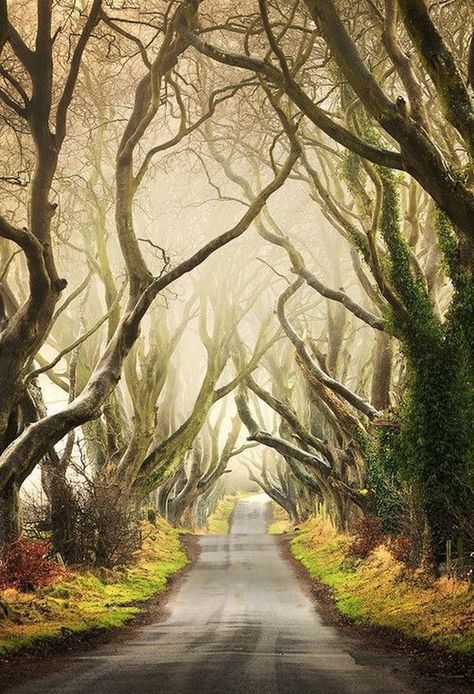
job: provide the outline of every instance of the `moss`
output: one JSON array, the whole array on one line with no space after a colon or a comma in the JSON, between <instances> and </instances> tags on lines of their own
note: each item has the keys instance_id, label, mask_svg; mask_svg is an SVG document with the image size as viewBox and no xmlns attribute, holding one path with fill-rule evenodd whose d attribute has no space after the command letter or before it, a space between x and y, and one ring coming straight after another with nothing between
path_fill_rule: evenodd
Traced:
<instances>
[{"instance_id":1,"label":"moss","mask_svg":"<svg viewBox=\"0 0 474 694\"><path fill-rule=\"evenodd\" d=\"M65 579L54 585L40 589L34 593L22 594L14 590L3 591L0 595L0 600L7 605L8 616L0 622L0 653L13 652L44 639L59 638L65 635L99 628L106 629L121 626L136 615L140 610L139 603L162 591L165 587L169 576L185 566L187 558L179 540L178 532L162 519L158 517L156 527L145 522L142 527L144 538L141 550L137 553L136 562L132 567L118 569L99 576L89 572L70 572Z\"/></svg>"},{"instance_id":2,"label":"moss","mask_svg":"<svg viewBox=\"0 0 474 694\"><path fill-rule=\"evenodd\" d=\"M288 532L291 528L291 521L286 511L278 504L272 501L270 508L270 520L268 528L268 534L282 534Z\"/></svg>"},{"instance_id":3,"label":"moss","mask_svg":"<svg viewBox=\"0 0 474 694\"><path fill-rule=\"evenodd\" d=\"M409 571L404 565L396 561L385 546L378 547L366 560L355 562L347 557L347 550L352 540L348 535L337 535L320 520L314 518L304 524L290 544L294 555L307 569L311 577L319 580L331 588L338 609L352 619L398 630L407 636L421 639L452 651L474 655L474 593L466 582L443 578L429 582L418 573Z\"/></svg>"},{"instance_id":4,"label":"moss","mask_svg":"<svg viewBox=\"0 0 474 694\"><path fill-rule=\"evenodd\" d=\"M246 496L241 494L232 495L226 496L218 502L215 511L207 518L207 529L209 534L218 535L225 535L229 533L230 527L230 520L233 512L238 501Z\"/></svg>"}]
</instances>

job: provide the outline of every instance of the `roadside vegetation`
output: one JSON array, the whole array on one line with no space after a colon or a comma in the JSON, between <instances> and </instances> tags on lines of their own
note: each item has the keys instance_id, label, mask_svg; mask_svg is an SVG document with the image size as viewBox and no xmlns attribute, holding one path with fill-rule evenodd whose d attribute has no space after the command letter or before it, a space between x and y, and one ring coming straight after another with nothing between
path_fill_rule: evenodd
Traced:
<instances>
[{"instance_id":1,"label":"roadside vegetation","mask_svg":"<svg viewBox=\"0 0 474 694\"><path fill-rule=\"evenodd\" d=\"M474 591L470 583L448 575L434 579L419 569L412 569L407 564L403 546L373 532L373 528L360 529L357 536L339 533L325 519L314 517L303 523L291 541L291 548L294 555L306 568L311 576L330 588L339 611L351 619L397 630L409 637L424 640L433 645L464 654L474 655Z\"/></svg>"},{"instance_id":2,"label":"roadside vegetation","mask_svg":"<svg viewBox=\"0 0 474 694\"><path fill-rule=\"evenodd\" d=\"M177 536L162 520L156 547L161 554L141 573L142 519L165 518L172 528L227 534L237 490L260 488L287 513L294 528L324 508L334 530L325 566L305 533L296 541L313 570L330 571L340 606L355 617L383 621L441 643L459 630L458 649L469 648L461 606L469 603L466 584L474 557L474 47L471 0L293 0L208 1L172 0L134 2L2 1L0 92L0 556L4 572L3 625L21 641L32 622L51 632L127 617L132 601L152 592L181 561ZM429 605L439 593L442 605L438 625L428 625ZM35 564L37 592L29 616L29 564ZM383 593L374 566L382 567L393 597ZM46 542L55 566L42 563L45 546L28 541ZM284 530L286 521L276 516L271 531ZM346 532L357 538L346 557Z\"/></svg>"},{"instance_id":3,"label":"roadside vegetation","mask_svg":"<svg viewBox=\"0 0 474 694\"><path fill-rule=\"evenodd\" d=\"M107 556L111 557L111 545L116 543L125 545L127 561L121 566L116 564L111 568L97 564L89 567L83 565L65 566L60 556L51 557L51 539L41 539L25 536L8 547L0 561L0 657L34 646L45 640L66 638L76 633L119 627L138 615L142 608L140 604L164 591L170 577L187 565L188 558L180 540L184 528L174 528L165 518L151 511L151 520L141 521L139 528L139 545L133 550L138 540L122 537L121 544L116 536L109 539ZM220 498L215 504L215 510L208 516L205 530L193 527L185 532L225 535L229 532L233 512L237 503L245 494L236 493ZM121 525L116 531L125 529Z\"/></svg>"},{"instance_id":4,"label":"roadside vegetation","mask_svg":"<svg viewBox=\"0 0 474 694\"><path fill-rule=\"evenodd\" d=\"M270 505L268 532L270 534L280 534L285 533L291 530L291 522L288 515L283 508L276 503L272 501Z\"/></svg>"},{"instance_id":5,"label":"roadside vegetation","mask_svg":"<svg viewBox=\"0 0 474 694\"><path fill-rule=\"evenodd\" d=\"M213 513L208 516L207 523L207 530L209 534L216 535L225 535L229 533L233 514L237 503L244 496L241 494L235 494L226 496L220 500L219 500Z\"/></svg>"},{"instance_id":6,"label":"roadside vegetation","mask_svg":"<svg viewBox=\"0 0 474 694\"><path fill-rule=\"evenodd\" d=\"M0 591L0 655L5 655L26 647L33 646L45 639L60 639L75 633L121 626L140 612L140 603L163 591L170 576L184 567L187 562L186 554L179 540L178 531L173 529L165 519L157 518L155 526L147 522L142 523L143 544L130 566L89 571L70 568L57 571L54 580L46 580L47 585L42 585L43 577L34 573L40 562L30 568L30 586L22 585L23 591L13 587L7 587ZM50 560L43 560L41 566L59 566Z\"/></svg>"}]
</instances>

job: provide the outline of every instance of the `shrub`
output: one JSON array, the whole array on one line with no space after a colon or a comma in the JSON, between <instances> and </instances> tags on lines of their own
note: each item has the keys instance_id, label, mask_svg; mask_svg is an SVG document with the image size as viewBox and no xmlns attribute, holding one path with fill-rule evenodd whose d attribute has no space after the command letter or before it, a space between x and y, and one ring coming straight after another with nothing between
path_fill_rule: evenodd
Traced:
<instances>
[{"instance_id":1,"label":"shrub","mask_svg":"<svg viewBox=\"0 0 474 694\"><path fill-rule=\"evenodd\" d=\"M85 489L78 491L76 496L77 518L75 537L78 561L91 566L112 569L119 566L125 566L133 563L136 553L141 545L141 539L138 514L128 498L124 498L121 489L99 477L88 483Z\"/></svg>"},{"instance_id":2,"label":"shrub","mask_svg":"<svg viewBox=\"0 0 474 694\"><path fill-rule=\"evenodd\" d=\"M368 516L358 522L355 526L353 531L354 535L354 539L348 550L348 555L357 558L365 558L378 546L383 542L384 537L381 528L381 520L375 517Z\"/></svg>"},{"instance_id":3,"label":"shrub","mask_svg":"<svg viewBox=\"0 0 474 694\"><path fill-rule=\"evenodd\" d=\"M411 547L409 538L405 536L391 536L388 541L388 548L393 557L398 561L405 564L408 564L410 560L410 553Z\"/></svg>"},{"instance_id":4,"label":"shrub","mask_svg":"<svg viewBox=\"0 0 474 694\"><path fill-rule=\"evenodd\" d=\"M47 557L51 544L46 540L37 541L26 538L22 538L3 547L0 556L0 589L14 588L22 592L28 592L52 583L64 573L64 568Z\"/></svg>"},{"instance_id":5,"label":"shrub","mask_svg":"<svg viewBox=\"0 0 474 694\"><path fill-rule=\"evenodd\" d=\"M117 485L113 484L100 475L90 476L81 466L75 465L73 469L75 474L74 483L55 491L55 500L56 516L50 505L43 500L30 498L28 501L25 527L29 535L42 539L47 531L51 534L54 548L68 565L82 564L91 567L115 568L133 563L135 555L141 544L138 511Z\"/></svg>"}]
</instances>

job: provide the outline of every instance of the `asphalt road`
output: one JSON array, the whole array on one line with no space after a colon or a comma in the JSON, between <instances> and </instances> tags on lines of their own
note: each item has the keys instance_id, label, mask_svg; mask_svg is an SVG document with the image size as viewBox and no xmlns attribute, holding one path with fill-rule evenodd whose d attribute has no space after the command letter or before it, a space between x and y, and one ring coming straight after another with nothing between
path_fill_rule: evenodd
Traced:
<instances>
[{"instance_id":1,"label":"asphalt road","mask_svg":"<svg viewBox=\"0 0 474 694\"><path fill-rule=\"evenodd\" d=\"M281 554L276 539L266 534L266 516L265 497L259 496L243 500L237 505L231 535L202 537L200 557L168 604L169 615L164 621L139 628L132 640L105 646L69 659L64 667L41 679L36 679L9 691L18 694L40 694L47 692L66 694L313 694L389 694L415 691L391 674L390 663L381 658L374 661L360 653L331 627L323 625L312 602L300 585L291 565Z\"/></svg>"}]
</instances>

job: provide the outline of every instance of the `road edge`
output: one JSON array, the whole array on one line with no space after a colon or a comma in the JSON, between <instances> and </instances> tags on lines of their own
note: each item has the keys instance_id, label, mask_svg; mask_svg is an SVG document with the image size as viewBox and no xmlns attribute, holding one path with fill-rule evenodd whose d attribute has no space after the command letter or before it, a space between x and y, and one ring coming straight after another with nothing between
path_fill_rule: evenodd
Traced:
<instances>
[{"instance_id":1,"label":"road edge","mask_svg":"<svg viewBox=\"0 0 474 694\"><path fill-rule=\"evenodd\" d=\"M406 660L408 667L401 667L408 681L427 691L426 684L434 678L441 679L445 678L449 689L442 690L448 692L470 692L474 681L474 662L472 658L445 650L418 639L409 637L394 629L373 624L359 622L339 612L330 588L320 581L310 576L306 568L292 553L290 543L294 533L278 535L274 535L284 558L291 564L303 590L312 600L319 615L324 624L333 627L356 651L364 653L368 659L372 653L375 657L384 655L394 659ZM351 653L357 660L357 654Z\"/></svg>"},{"instance_id":2,"label":"road edge","mask_svg":"<svg viewBox=\"0 0 474 694\"><path fill-rule=\"evenodd\" d=\"M49 672L66 665L68 658L110 643L120 643L130 638L141 626L165 620L167 613L167 603L175 594L198 559L201 551L198 535L184 534L179 537L188 559L186 565L169 576L166 587L146 600L130 603L141 610L123 625L111 628L97 627L66 635L62 637L47 638L37 641L34 645L23 648L13 653L0 656L0 692L4 692L13 687L45 675Z\"/></svg>"}]
</instances>

